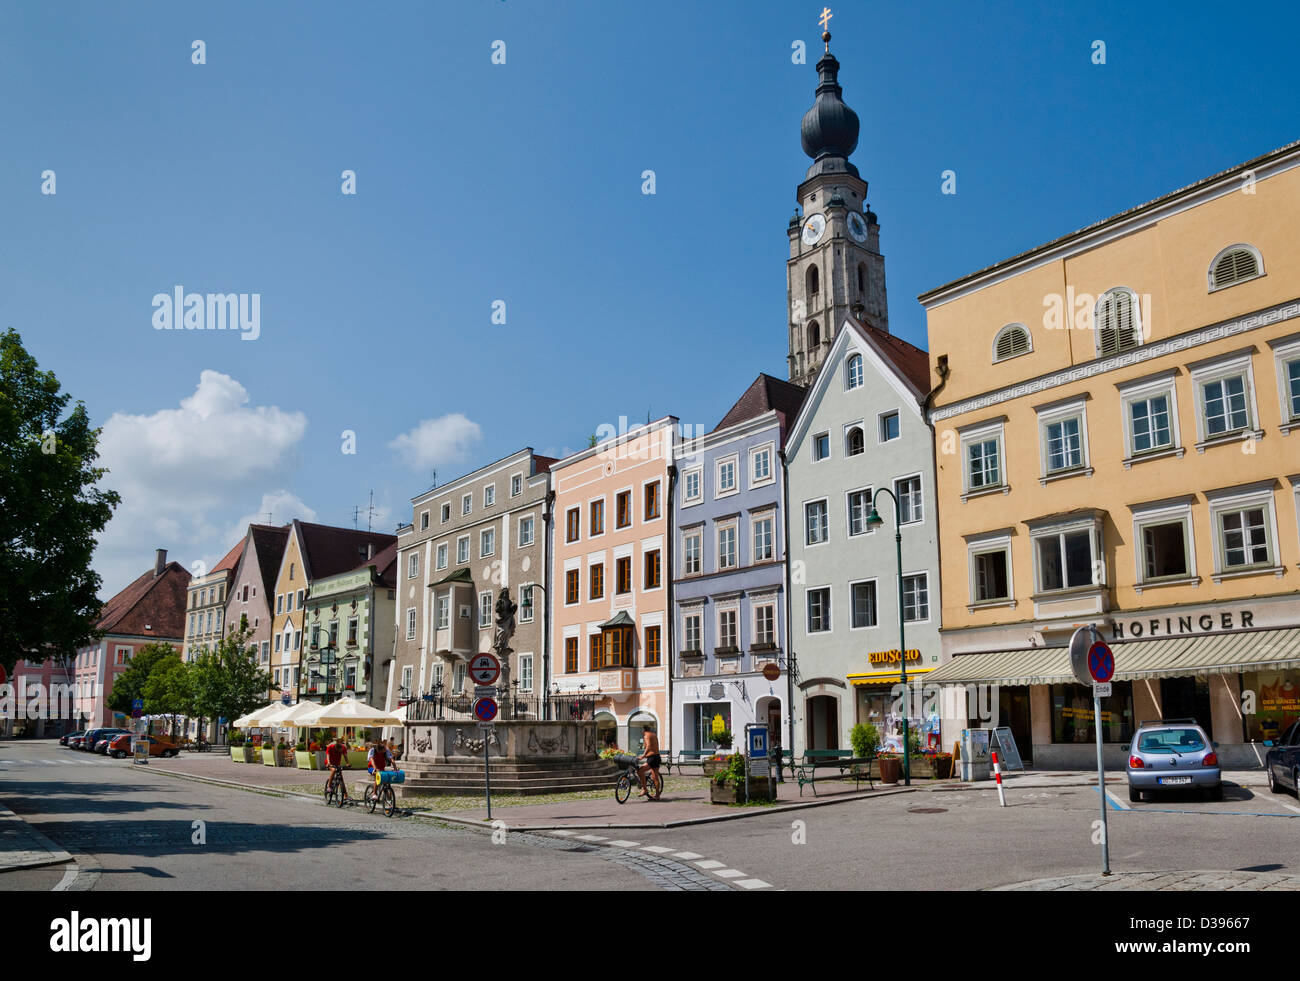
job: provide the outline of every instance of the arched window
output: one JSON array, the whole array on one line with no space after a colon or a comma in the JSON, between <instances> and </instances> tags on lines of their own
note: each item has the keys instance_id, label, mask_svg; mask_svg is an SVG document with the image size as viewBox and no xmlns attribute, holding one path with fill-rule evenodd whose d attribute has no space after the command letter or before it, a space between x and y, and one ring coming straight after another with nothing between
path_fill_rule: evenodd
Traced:
<instances>
[{"instance_id":1,"label":"arched window","mask_svg":"<svg viewBox=\"0 0 1300 981\"><path fill-rule=\"evenodd\" d=\"M809 296L819 293L819 272L816 265L810 265L807 270L806 275L806 291Z\"/></svg>"},{"instance_id":2,"label":"arched window","mask_svg":"<svg viewBox=\"0 0 1300 981\"><path fill-rule=\"evenodd\" d=\"M862 454L865 449L865 440L863 431L861 427L855 426L847 432L846 447L846 455L851 456Z\"/></svg>"},{"instance_id":3,"label":"arched window","mask_svg":"<svg viewBox=\"0 0 1300 981\"><path fill-rule=\"evenodd\" d=\"M855 354L847 359L846 366L846 387L849 391L863 385L863 360L861 355Z\"/></svg>"},{"instance_id":4,"label":"arched window","mask_svg":"<svg viewBox=\"0 0 1300 981\"><path fill-rule=\"evenodd\" d=\"M1032 351L1032 347L1029 332L1023 324L1013 323L1003 327L995 337L993 345L993 363L1009 359Z\"/></svg>"},{"instance_id":5,"label":"arched window","mask_svg":"<svg viewBox=\"0 0 1300 981\"><path fill-rule=\"evenodd\" d=\"M858 294L865 295L866 291L867 273L865 263L859 263L857 266L857 274Z\"/></svg>"},{"instance_id":6,"label":"arched window","mask_svg":"<svg viewBox=\"0 0 1300 981\"><path fill-rule=\"evenodd\" d=\"M1263 273L1262 259L1257 249L1247 244L1235 244L1224 249L1213 260L1208 271L1208 284L1210 292L1260 277Z\"/></svg>"},{"instance_id":7,"label":"arched window","mask_svg":"<svg viewBox=\"0 0 1300 981\"><path fill-rule=\"evenodd\" d=\"M1105 355L1138 347L1142 342L1142 331L1136 295L1128 288L1115 288L1103 294L1097 302L1094 314L1097 355Z\"/></svg>"},{"instance_id":8,"label":"arched window","mask_svg":"<svg viewBox=\"0 0 1300 981\"><path fill-rule=\"evenodd\" d=\"M806 350L813 352L820 343L820 334L818 322L814 320L809 323L806 334L807 340Z\"/></svg>"}]
</instances>

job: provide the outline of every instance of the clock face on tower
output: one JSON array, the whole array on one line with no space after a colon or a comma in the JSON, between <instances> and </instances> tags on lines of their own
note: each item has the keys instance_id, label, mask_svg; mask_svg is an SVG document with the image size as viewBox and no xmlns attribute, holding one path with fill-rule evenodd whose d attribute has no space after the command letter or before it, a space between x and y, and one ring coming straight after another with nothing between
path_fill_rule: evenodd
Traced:
<instances>
[{"instance_id":1,"label":"clock face on tower","mask_svg":"<svg viewBox=\"0 0 1300 981\"><path fill-rule=\"evenodd\" d=\"M863 216L857 212L851 212L848 214L847 225L850 236L856 241L860 243L865 242L867 237L867 227Z\"/></svg>"},{"instance_id":2,"label":"clock face on tower","mask_svg":"<svg viewBox=\"0 0 1300 981\"><path fill-rule=\"evenodd\" d=\"M802 240L805 245L811 246L816 244L825 232L826 220L824 215L818 213L810 216L803 222Z\"/></svg>"}]
</instances>

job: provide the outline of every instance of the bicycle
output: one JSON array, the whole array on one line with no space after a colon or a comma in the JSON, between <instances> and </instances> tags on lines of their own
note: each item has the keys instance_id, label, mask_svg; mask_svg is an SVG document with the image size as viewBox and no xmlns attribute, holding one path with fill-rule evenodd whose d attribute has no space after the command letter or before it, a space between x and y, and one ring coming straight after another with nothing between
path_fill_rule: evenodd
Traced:
<instances>
[{"instance_id":1,"label":"bicycle","mask_svg":"<svg viewBox=\"0 0 1300 981\"><path fill-rule=\"evenodd\" d=\"M629 799L633 786L639 783L637 775L640 763L636 757L620 756L615 759L621 766L627 760L625 772L621 774L616 784L615 793L616 800L619 804L623 804ZM645 782L646 794L650 800L658 800L661 796L663 785L662 776L658 773L658 768L652 767L646 775Z\"/></svg>"},{"instance_id":2,"label":"bicycle","mask_svg":"<svg viewBox=\"0 0 1300 981\"><path fill-rule=\"evenodd\" d=\"M383 805L384 815L391 818L398 809L392 782L382 780L381 774L376 774L375 781L367 785L364 797L364 805L372 815L378 806ZM403 771L388 771L400 774Z\"/></svg>"},{"instance_id":3,"label":"bicycle","mask_svg":"<svg viewBox=\"0 0 1300 981\"><path fill-rule=\"evenodd\" d=\"M324 799L327 806L336 805L341 808L352 801L346 792L346 783L342 771L331 772L324 791Z\"/></svg>"}]
</instances>

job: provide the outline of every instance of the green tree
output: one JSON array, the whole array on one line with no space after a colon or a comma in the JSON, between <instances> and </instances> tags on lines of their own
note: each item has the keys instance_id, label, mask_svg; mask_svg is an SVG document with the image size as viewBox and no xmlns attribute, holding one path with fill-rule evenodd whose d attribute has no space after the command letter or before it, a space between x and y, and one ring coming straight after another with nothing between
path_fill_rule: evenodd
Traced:
<instances>
[{"instance_id":1,"label":"green tree","mask_svg":"<svg viewBox=\"0 0 1300 981\"><path fill-rule=\"evenodd\" d=\"M135 699L147 699L146 688L156 665L163 663L179 662L179 654L171 644L164 642L153 642L143 646L131 657L125 670L115 678L107 700L107 707L112 711L130 714ZM150 711L146 702L145 712Z\"/></svg>"},{"instance_id":2,"label":"green tree","mask_svg":"<svg viewBox=\"0 0 1300 981\"><path fill-rule=\"evenodd\" d=\"M195 715L233 720L267 703L267 693L271 683L270 675L259 668L257 644L249 644L247 624L241 620L240 627L221 639L214 650L201 652L193 663L192 685L193 709Z\"/></svg>"},{"instance_id":3,"label":"green tree","mask_svg":"<svg viewBox=\"0 0 1300 981\"><path fill-rule=\"evenodd\" d=\"M63 391L53 372L42 371L23 346L20 335L11 329L0 337L0 662L8 671L19 658L69 657L95 637L94 625L103 607L97 595L103 582L91 567L96 535L106 526L120 500L118 493L95 488L107 470L95 467L100 430L91 428L84 404L79 402L64 416L71 397Z\"/></svg>"},{"instance_id":4,"label":"green tree","mask_svg":"<svg viewBox=\"0 0 1300 981\"><path fill-rule=\"evenodd\" d=\"M174 738L177 734L176 720L178 715L190 715L193 711L193 700L190 682L192 676L189 665L183 662L177 653L159 659L154 665L143 687L144 709L148 715L172 715L171 731Z\"/></svg>"}]
</instances>

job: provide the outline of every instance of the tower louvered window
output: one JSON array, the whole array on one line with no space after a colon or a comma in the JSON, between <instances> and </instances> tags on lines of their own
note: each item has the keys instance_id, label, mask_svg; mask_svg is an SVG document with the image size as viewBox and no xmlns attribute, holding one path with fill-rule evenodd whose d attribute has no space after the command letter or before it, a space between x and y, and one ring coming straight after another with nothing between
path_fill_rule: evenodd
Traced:
<instances>
[{"instance_id":1,"label":"tower louvered window","mask_svg":"<svg viewBox=\"0 0 1300 981\"><path fill-rule=\"evenodd\" d=\"M994 344L994 361L998 362L1032 351L1028 331L1022 324L1010 324L999 331Z\"/></svg>"},{"instance_id":2,"label":"tower louvered window","mask_svg":"<svg viewBox=\"0 0 1300 981\"><path fill-rule=\"evenodd\" d=\"M1256 278L1260 275L1260 265L1256 254L1246 247L1232 246L1220 253L1213 262L1210 272L1210 289L1218 289Z\"/></svg>"},{"instance_id":3,"label":"tower louvered window","mask_svg":"<svg viewBox=\"0 0 1300 981\"><path fill-rule=\"evenodd\" d=\"M1141 328L1138 320L1135 295L1127 289L1115 289L1104 294L1097 303L1095 310L1095 325L1098 355L1106 355L1138 347L1141 343Z\"/></svg>"}]
</instances>

